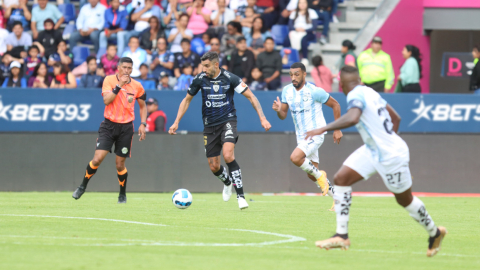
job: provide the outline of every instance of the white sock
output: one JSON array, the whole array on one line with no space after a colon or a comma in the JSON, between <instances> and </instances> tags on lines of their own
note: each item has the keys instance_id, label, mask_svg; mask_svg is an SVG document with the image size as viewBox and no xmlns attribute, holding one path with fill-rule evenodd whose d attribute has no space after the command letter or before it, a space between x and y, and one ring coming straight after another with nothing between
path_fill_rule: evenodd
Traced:
<instances>
[{"instance_id":1,"label":"white sock","mask_svg":"<svg viewBox=\"0 0 480 270\"><path fill-rule=\"evenodd\" d=\"M428 233L431 237L432 237L436 236L437 228L428 213L423 202L419 199L417 197L413 197L413 202L412 200L411 204L404 208L409 212L409 213L411 217L417 221Z\"/></svg>"},{"instance_id":2,"label":"white sock","mask_svg":"<svg viewBox=\"0 0 480 270\"><path fill-rule=\"evenodd\" d=\"M309 159L305 158L305 160L303 164L300 167L302 170L315 177L315 179L319 179L322 174L320 172L313 164Z\"/></svg>"},{"instance_id":3,"label":"white sock","mask_svg":"<svg viewBox=\"0 0 480 270\"><path fill-rule=\"evenodd\" d=\"M335 186L335 192L333 195L335 202L335 210L336 214L337 226L336 232L339 234L347 234L348 232L349 210L351 205L352 195L352 186Z\"/></svg>"}]
</instances>

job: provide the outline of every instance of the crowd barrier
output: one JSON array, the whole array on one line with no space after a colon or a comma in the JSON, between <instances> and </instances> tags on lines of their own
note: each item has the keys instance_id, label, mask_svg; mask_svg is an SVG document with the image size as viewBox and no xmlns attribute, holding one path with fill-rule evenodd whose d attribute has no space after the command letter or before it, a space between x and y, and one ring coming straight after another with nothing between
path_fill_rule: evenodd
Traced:
<instances>
[{"instance_id":1,"label":"crowd barrier","mask_svg":"<svg viewBox=\"0 0 480 270\"><path fill-rule=\"evenodd\" d=\"M96 132L103 118L104 105L100 89L76 89L68 90L3 88L0 91L0 132ZM410 133L480 133L480 96L473 95L447 94L383 94L384 99L395 108L402 118L400 131ZM238 117L238 132L261 132L262 128L256 112L246 98L236 94L234 100ZM294 132L294 126L290 115L283 121L279 119L271 108L273 102L282 92L255 92L262 106L266 116L272 125L271 132ZM160 109L167 113L167 127L172 123L176 116L179 104L187 92L167 91L147 91L147 97L153 97L158 100ZM202 97L198 95L193 100L178 129L193 132L200 132L204 129L201 114ZM331 94L340 103L343 114L346 110L346 97L341 93ZM333 121L333 111L325 105L323 109L327 122ZM138 127L140 120L137 104L135 126ZM348 128L345 132L354 132L356 128Z\"/></svg>"}]
</instances>

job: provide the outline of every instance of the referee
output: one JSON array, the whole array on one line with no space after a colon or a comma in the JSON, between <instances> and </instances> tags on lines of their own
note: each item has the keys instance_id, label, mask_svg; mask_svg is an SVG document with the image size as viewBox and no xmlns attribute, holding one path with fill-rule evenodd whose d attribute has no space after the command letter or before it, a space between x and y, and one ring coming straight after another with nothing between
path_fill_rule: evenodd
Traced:
<instances>
[{"instance_id":1,"label":"referee","mask_svg":"<svg viewBox=\"0 0 480 270\"><path fill-rule=\"evenodd\" d=\"M79 199L85 191L88 183L108 153L111 152L112 146L115 145L117 175L120 187L120 191L118 199L118 203L126 203L126 187L128 174L125 165L125 161L127 157L131 157L131 149L134 132L133 120L135 119L134 110L135 100L137 100L140 108L141 124L138 131L141 141L145 139L145 133L147 114L147 110L145 102L146 98L146 94L141 84L130 77L132 70L133 62L131 58L127 57L123 57L119 60L118 67L118 74L107 76L103 82L102 93L103 99L106 106L104 113L105 120L101 123L96 144L96 150L93 158L87 166L82 184L75 190L72 196L75 199Z\"/></svg>"}]
</instances>

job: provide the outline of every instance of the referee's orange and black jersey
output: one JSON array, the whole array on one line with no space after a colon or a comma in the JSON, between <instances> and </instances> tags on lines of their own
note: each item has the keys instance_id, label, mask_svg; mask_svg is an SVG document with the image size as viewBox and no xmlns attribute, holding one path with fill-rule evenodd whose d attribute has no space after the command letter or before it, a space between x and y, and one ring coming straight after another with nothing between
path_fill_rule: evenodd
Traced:
<instances>
[{"instance_id":1,"label":"referee's orange and black jersey","mask_svg":"<svg viewBox=\"0 0 480 270\"><path fill-rule=\"evenodd\" d=\"M124 85L123 86L113 101L105 107L104 117L109 120L116 123L127 123L132 122L135 118L134 110L135 100L139 98L145 100L146 98L146 94L144 89L142 85L137 81L133 79L130 79L130 82ZM104 93L111 92L119 83L117 75L110 75L105 78L102 89L102 95Z\"/></svg>"}]
</instances>

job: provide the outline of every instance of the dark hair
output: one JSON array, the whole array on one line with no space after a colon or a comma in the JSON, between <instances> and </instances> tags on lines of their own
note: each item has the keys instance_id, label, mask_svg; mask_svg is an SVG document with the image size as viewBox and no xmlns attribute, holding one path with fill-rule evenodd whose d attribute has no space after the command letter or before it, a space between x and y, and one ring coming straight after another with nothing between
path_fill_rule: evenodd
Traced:
<instances>
[{"instance_id":1,"label":"dark hair","mask_svg":"<svg viewBox=\"0 0 480 270\"><path fill-rule=\"evenodd\" d=\"M37 49L37 50L40 54L40 51L38 47L39 46L33 45L30 47L29 48L27 52L27 53L31 53L29 52L33 49Z\"/></svg>"},{"instance_id":2,"label":"dark hair","mask_svg":"<svg viewBox=\"0 0 480 270\"><path fill-rule=\"evenodd\" d=\"M206 53L201 57L201 61L211 60L209 61L213 62L219 62L219 55L215 52L210 51Z\"/></svg>"},{"instance_id":3,"label":"dark hair","mask_svg":"<svg viewBox=\"0 0 480 270\"><path fill-rule=\"evenodd\" d=\"M313 66L315 67L315 69L317 72L320 79L321 80L322 80L320 74L321 76L321 73L319 68L322 64L323 66L323 58L319 55L317 55L313 57L311 61Z\"/></svg>"},{"instance_id":4,"label":"dark hair","mask_svg":"<svg viewBox=\"0 0 480 270\"><path fill-rule=\"evenodd\" d=\"M187 21L188 19L189 21L190 17L187 13L181 13L179 16L178 20L179 22L181 18L185 16L187 17Z\"/></svg>"},{"instance_id":5,"label":"dark hair","mask_svg":"<svg viewBox=\"0 0 480 270\"><path fill-rule=\"evenodd\" d=\"M343 67L342 67L340 71L341 74L345 73L348 74L356 74L354 73L358 74L359 72L357 68L352 66L347 65Z\"/></svg>"},{"instance_id":6,"label":"dark hair","mask_svg":"<svg viewBox=\"0 0 480 270\"><path fill-rule=\"evenodd\" d=\"M133 60L129 57L123 57L119 59L118 65L120 65L124 63L129 63L133 65Z\"/></svg>"},{"instance_id":7,"label":"dark hair","mask_svg":"<svg viewBox=\"0 0 480 270\"><path fill-rule=\"evenodd\" d=\"M300 62L295 62L297 63L292 64L290 68L293 69L299 68L304 72L306 72L306 68L305 65Z\"/></svg>"},{"instance_id":8,"label":"dark hair","mask_svg":"<svg viewBox=\"0 0 480 270\"><path fill-rule=\"evenodd\" d=\"M139 69L143 67L146 67L148 70L148 65L144 63L142 63L139 68Z\"/></svg>"},{"instance_id":9,"label":"dark hair","mask_svg":"<svg viewBox=\"0 0 480 270\"><path fill-rule=\"evenodd\" d=\"M242 33L242 25L238 22L234 21L230 21L227 25L228 26L230 25L231 26L235 28L236 28L236 29L238 33Z\"/></svg>"},{"instance_id":10,"label":"dark hair","mask_svg":"<svg viewBox=\"0 0 480 270\"><path fill-rule=\"evenodd\" d=\"M162 26L159 20L156 16L153 16L149 18L148 23L150 23L152 19L156 21L157 23L157 29L156 29L157 31L162 28Z\"/></svg>"},{"instance_id":11,"label":"dark hair","mask_svg":"<svg viewBox=\"0 0 480 270\"><path fill-rule=\"evenodd\" d=\"M480 44L477 44L473 46L473 49L477 49L475 50L480 51Z\"/></svg>"},{"instance_id":12,"label":"dark hair","mask_svg":"<svg viewBox=\"0 0 480 270\"><path fill-rule=\"evenodd\" d=\"M60 67L61 68L60 73L62 74L66 74L71 71L70 70L68 66L63 64L60 62L55 62L53 65L53 67L58 67L56 68Z\"/></svg>"},{"instance_id":13,"label":"dark hair","mask_svg":"<svg viewBox=\"0 0 480 270\"><path fill-rule=\"evenodd\" d=\"M57 45L57 49L58 47L61 43L65 43L66 46L67 44L67 43L62 37L61 41L60 39Z\"/></svg>"},{"instance_id":14,"label":"dark hair","mask_svg":"<svg viewBox=\"0 0 480 270\"><path fill-rule=\"evenodd\" d=\"M404 47L406 48L408 52L411 52L411 57L413 57L417 62L419 68L420 78L422 78L422 70L421 61L422 61L420 52L418 47L409 44Z\"/></svg>"},{"instance_id":15,"label":"dark hair","mask_svg":"<svg viewBox=\"0 0 480 270\"><path fill-rule=\"evenodd\" d=\"M270 40L275 43L275 40L271 37L266 37L264 41L265 44L268 40Z\"/></svg>"},{"instance_id":16,"label":"dark hair","mask_svg":"<svg viewBox=\"0 0 480 270\"><path fill-rule=\"evenodd\" d=\"M108 44L107 47L107 51L110 47L114 46L113 47L117 48L118 47L114 44Z\"/></svg>"},{"instance_id":17,"label":"dark hair","mask_svg":"<svg viewBox=\"0 0 480 270\"><path fill-rule=\"evenodd\" d=\"M139 37L135 36L132 36L130 37L128 42L129 42L133 39L135 39L139 40Z\"/></svg>"},{"instance_id":18,"label":"dark hair","mask_svg":"<svg viewBox=\"0 0 480 270\"><path fill-rule=\"evenodd\" d=\"M239 43L243 41L246 41L246 38L244 36L240 36L242 37L237 38L236 43Z\"/></svg>"},{"instance_id":19,"label":"dark hair","mask_svg":"<svg viewBox=\"0 0 480 270\"><path fill-rule=\"evenodd\" d=\"M266 32L267 30L265 23L262 17L257 17L252 21L252 25L250 35L253 35L254 31L254 29L253 24L254 24L256 20L261 20L262 22L262 29L261 27L260 31L262 34Z\"/></svg>"},{"instance_id":20,"label":"dark hair","mask_svg":"<svg viewBox=\"0 0 480 270\"><path fill-rule=\"evenodd\" d=\"M20 25L23 29L23 23L20 21L16 21L13 23L12 30L15 26Z\"/></svg>"},{"instance_id":21,"label":"dark hair","mask_svg":"<svg viewBox=\"0 0 480 270\"><path fill-rule=\"evenodd\" d=\"M185 43L189 43L190 45L191 42L192 41L187 38L182 38L180 44Z\"/></svg>"},{"instance_id":22,"label":"dark hair","mask_svg":"<svg viewBox=\"0 0 480 270\"><path fill-rule=\"evenodd\" d=\"M47 70L47 73L45 77L49 77L48 76L48 68L46 64L47 63L41 62L34 68L33 74L32 72L32 77L34 77L38 76L38 71L43 64ZM44 78L46 79L48 78Z\"/></svg>"},{"instance_id":23,"label":"dark hair","mask_svg":"<svg viewBox=\"0 0 480 270\"><path fill-rule=\"evenodd\" d=\"M88 56L86 60L87 65L88 65L90 61L95 60L96 63L96 57L94 56Z\"/></svg>"},{"instance_id":24,"label":"dark hair","mask_svg":"<svg viewBox=\"0 0 480 270\"><path fill-rule=\"evenodd\" d=\"M299 7L300 1L298 1L297 7L295 12L296 12L294 20L293 18L294 23L297 18L298 18L299 14L299 10L300 12ZM309 9L307 4L307 8L306 12L305 17L307 23L310 23L311 21L309 17Z\"/></svg>"},{"instance_id":25,"label":"dark hair","mask_svg":"<svg viewBox=\"0 0 480 270\"><path fill-rule=\"evenodd\" d=\"M347 47L349 51L350 50L355 50L356 48L356 46L354 45L352 41L349 40L345 40L342 42L342 46Z\"/></svg>"}]
</instances>

